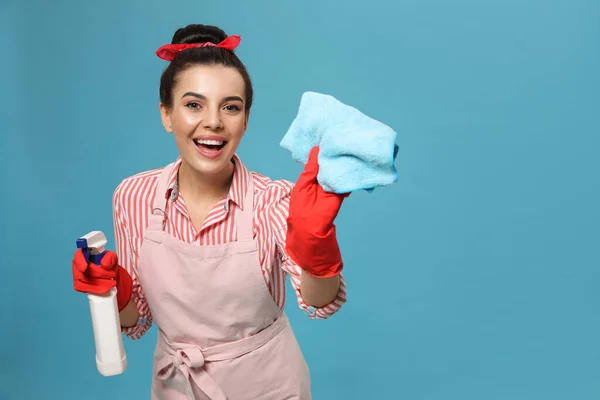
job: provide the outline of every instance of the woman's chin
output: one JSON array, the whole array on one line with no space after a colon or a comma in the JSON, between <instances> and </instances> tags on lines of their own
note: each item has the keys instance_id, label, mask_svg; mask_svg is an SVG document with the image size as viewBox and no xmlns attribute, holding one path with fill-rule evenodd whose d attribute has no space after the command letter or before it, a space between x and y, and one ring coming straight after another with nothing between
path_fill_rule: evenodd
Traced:
<instances>
[{"instance_id":1,"label":"woman's chin","mask_svg":"<svg viewBox=\"0 0 600 400\"><path fill-rule=\"evenodd\" d=\"M229 152L222 152L216 157L206 157L201 154L193 154L191 158L188 163L196 172L201 174L212 175L222 173L224 169L231 165L231 160L232 156L227 153Z\"/></svg>"}]
</instances>

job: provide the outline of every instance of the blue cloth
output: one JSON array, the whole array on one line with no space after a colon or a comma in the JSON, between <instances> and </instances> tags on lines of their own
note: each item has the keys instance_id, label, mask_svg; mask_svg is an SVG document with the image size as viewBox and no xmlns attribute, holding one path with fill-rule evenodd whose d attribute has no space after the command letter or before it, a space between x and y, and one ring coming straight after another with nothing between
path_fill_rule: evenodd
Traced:
<instances>
[{"instance_id":1,"label":"blue cloth","mask_svg":"<svg viewBox=\"0 0 600 400\"><path fill-rule=\"evenodd\" d=\"M281 147L291 152L293 160L306 165L311 148L318 145L320 149L318 159L319 166L318 181L325 191L336 193L346 193L359 190L371 192L376 188L397 182L398 174L394 164L399 147L395 144L397 133L388 126L365 115L355 108L344 104L332 96L313 92L307 92L302 95L300 106L297 115L280 143Z\"/></svg>"}]
</instances>

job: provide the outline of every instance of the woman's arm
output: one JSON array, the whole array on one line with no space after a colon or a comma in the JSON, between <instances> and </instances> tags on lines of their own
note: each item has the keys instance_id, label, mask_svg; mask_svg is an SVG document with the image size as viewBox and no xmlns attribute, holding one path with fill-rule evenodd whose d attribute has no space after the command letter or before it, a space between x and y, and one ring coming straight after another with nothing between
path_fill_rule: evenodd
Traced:
<instances>
[{"instance_id":1,"label":"woman's arm","mask_svg":"<svg viewBox=\"0 0 600 400\"><path fill-rule=\"evenodd\" d=\"M292 285L297 294L299 306L312 318L327 318L337 312L346 301L346 289L342 272L343 264L336 237L334 221L343 200L347 195L339 195L324 192L317 182L318 164L318 148L313 148L303 172L295 184L283 180L277 181L269 187L263 205L271 231L267 235L272 235L277 246L282 270L290 276Z\"/></svg>"},{"instance_id":2,"label":"woman's arm","mask_svg":"<svg viewBox=\"0 0 600 400\"><path fill-rule=\"evenodd\" d=\"M286 195L282 195L279 201L274 203L271 212L278 216L274 221L280 221L279 229L275 228L274 239L276 243L282 270L290 277L291 284L297 296L299 308L312 318L323 319L329 318L339 311L346 301L346 287L343 272L331 277L321 278L310 275L293 260L286 252L287 225L285 221L289 204L289 195L293 184L289 184L289 190Z\"/></svg>"},{"instance_id":3,"label":"woman's arm","mask_svg":"<svg viewBox=\"0 0 600 400\"><path fill-rule=\"evenodd\" d=\"M332 277L322 278L312 276L303 270L301 274L300 292L303 299L308 305L319 308L324 307L334 301L339 293L340 285L340 276L336 275Z\"/></svg>"},{"instance_id":4,"label":"woman's arm","mask_svg":"<svg viewBox=\"0 0 600 400\"><path fill-rule=\"evenodd\" d=\"M346 288L343 273L337 274L331 277L321 278L310 275L291 258L286 251L286 245L288 226L286 221L289 213L289 203L294 184L288 181L278 181L267 189L266 197L271 199L268 203L266 211L266 217L272 224L269 230L277 247L278 257L278 263L280 267L289 277L297 298L299 308L305 312L311 318L326 319L338 312L346 301Z\"/></svg>"},{"instance_id":5,"label":"woman's arm","mask_svg":"<svg viewBox=\"0 0 600 400\"><path fill-rule=\"evenodd\" d=\"M125 335L132 339L138 339L144 335L151 327L153 320L137 275L137 252L142 242L131 234L133 228L126 224L129 220L126 210L123 206L123 199L129 197L128 188L131 187L123 182L116 189L113 196L113 218L115 238L115 246L120 265L125 269L130 276L132 281L132 293L130 301L119 314L122 331Z\"/></svg>"},{"instance_id":6,"label":"woman's arm","mask_svg":"<svg viewBox=\"0 0 600 400\"><path fill-rule=\"evenodd\" d=\"M126 328L130 328L136 325L139 318L139 313L135 303L132 299L119 314L121 327Z\"/></svg>"}]
</instances>

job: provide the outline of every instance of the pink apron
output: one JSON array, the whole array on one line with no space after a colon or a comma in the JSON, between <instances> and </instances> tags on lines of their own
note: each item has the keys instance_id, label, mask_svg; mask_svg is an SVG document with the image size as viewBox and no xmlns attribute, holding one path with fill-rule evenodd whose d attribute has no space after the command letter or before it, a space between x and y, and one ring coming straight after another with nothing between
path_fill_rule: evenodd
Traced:
<instances>
[{"instance_id":1,"label":"pink apron","mask_svg":"<svg viewBox=\"0 0 600 400\"><path fill-rule=\"evenodd\" d=\"M273 300L263 277L259 263L257 242L253 238L253 221L254 189L251 175L242 208L235 213L238 241L220 245L200 246L179 241L164 231L167 182L173 163L161 173L148 227L145 231L139 259L139 278L158 329L158 336L153 365L152 399L257 400L311 400L309 370L286 316Z\"/></svg>"}]
</instances>

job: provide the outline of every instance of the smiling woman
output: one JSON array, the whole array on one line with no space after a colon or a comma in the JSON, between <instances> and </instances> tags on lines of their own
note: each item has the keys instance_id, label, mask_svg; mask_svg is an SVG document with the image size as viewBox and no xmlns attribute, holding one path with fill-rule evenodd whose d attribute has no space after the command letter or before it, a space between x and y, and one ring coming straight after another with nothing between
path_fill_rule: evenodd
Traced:
<instances>
[{"instance_id":1,"label":"smiling woman","mask_svg":"<svg viewBox=\"0 0 600 400\"><path fill-rule=\"evenodd\" d=\"M116 286L121 325L126 336L138 340L155 322L159 331L154 362L152 386L153 398L242 399L310 399L310 373L284 311L286 278L290 277L300 308L312 318L328 318L338 311L346 299L342 259L337 242L334 222L345 196L324 192L317 182L319 148L314 148L303 172L295 184L282 180L274 181L258 173L247 170L236 152L247 128L253 96L252 84L246 69L234 52L240 41L239 36L228 36L216 26L190 25L177 31L171 43L160 47L156 54L169 62L160 80L160 111L164 128L174 137L180 156L169 165L126 178L114 191L113 206L116 250L102 260L102 265L88 264L79 249L72 262L75 290L86 293L102 293Z\"/></svg>"},{"instance_id":2,"label":"smiling woman","mask_svg":"<svg viewBox=\"0 0 600 400\"><path fill-rule=\"evenodd\" d=\"M248 123L249 111L244 108L245 82L236 69L219 65L194 65L177 74L178 81L173 91L173 102L170 106L163 100L160 105L163 124L168 132L172 132L183 162L179 172L180 188L200 200L207 192L207 188L198 186L198 179L209 175L219 180L232 174L234 165L231 161L244 134Z\"/></svg>"}]
</instances>

